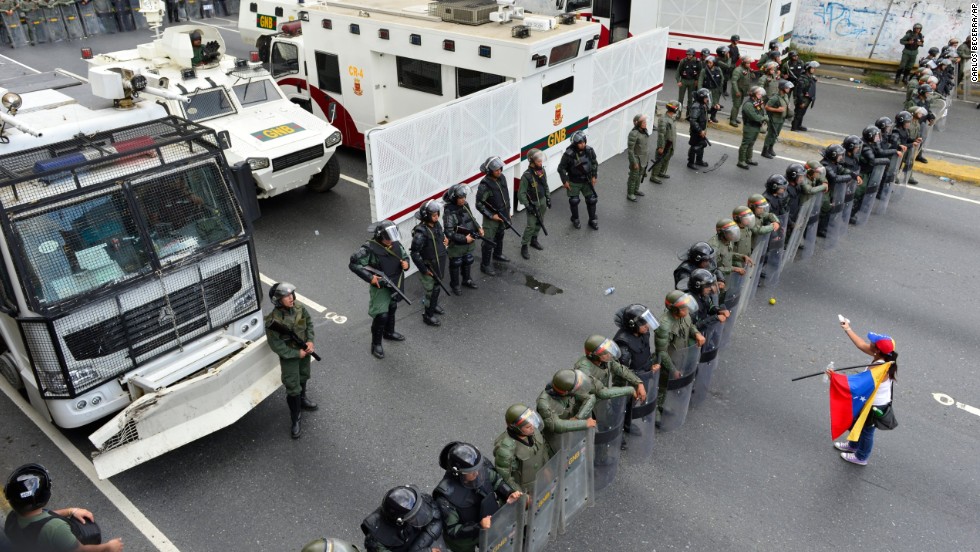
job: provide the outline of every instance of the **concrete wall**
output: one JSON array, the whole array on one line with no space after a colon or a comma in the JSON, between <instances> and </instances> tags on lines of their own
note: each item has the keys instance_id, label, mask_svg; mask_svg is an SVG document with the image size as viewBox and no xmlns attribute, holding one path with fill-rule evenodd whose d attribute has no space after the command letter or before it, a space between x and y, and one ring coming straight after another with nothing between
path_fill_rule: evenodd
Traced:
<instances>
[{"instance_id":1,"label":"concrete wall","mask_svg":"<svg viewBox=\"0 0 980 552\"><path fill-rule=\"evenodd\" d=\"M962 41L968 36L970 3L962 0L934 0L927 2L916 0L852 0L839 1L817 0L800 0L792 43L823 53L876 59L899 60L902 48L899 39L917 22L922 24L925 46L920 49L920 57L925 55L930 46L944 46L953 36ZM880 26L881 32L872 56L872 50Z\"/></svg>"}]
</instances>

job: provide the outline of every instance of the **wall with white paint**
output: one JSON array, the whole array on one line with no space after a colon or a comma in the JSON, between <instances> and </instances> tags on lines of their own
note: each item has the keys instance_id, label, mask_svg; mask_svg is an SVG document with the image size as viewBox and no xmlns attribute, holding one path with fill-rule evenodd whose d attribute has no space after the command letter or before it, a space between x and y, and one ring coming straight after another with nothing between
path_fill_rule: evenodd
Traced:
<instances>
[{"instance_id":1,"label":"wall with white paint","mask_svg":"<svg viewBox=\"0 0 980 552\"><path fill-rule=\"evenodd\" d=\"M889 60L899 60L903 46L898 42L914 23L922 23L925 46L920 49L919 57L925 56L929 47L946 45L949 39L954 37L963 42L969 32L970 2L959 0L933 0L929 2L918 0L851 0L843 1L821 0L800 0L792 42L820 53Z\"/></svg>"}]
</instances>

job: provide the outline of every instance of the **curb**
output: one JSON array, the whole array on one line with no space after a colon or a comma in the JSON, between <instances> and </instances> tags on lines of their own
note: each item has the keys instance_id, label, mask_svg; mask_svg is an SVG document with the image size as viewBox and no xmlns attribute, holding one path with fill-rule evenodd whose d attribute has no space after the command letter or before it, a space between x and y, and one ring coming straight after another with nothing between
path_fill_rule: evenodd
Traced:
<instances>
[{"instance_id":1,"label":"curb","mask_svg":"<svg viewBox=\"0 0 980 552\"><path fill-rule=\"evenodd\" d=\"M918 163L914 164L914 172L937 177L944 177L959 183L967 183L980 186L980 167L976 167L932 158L928 164ZM830 138L823 138L785 129L780 134L777 143L785 145L818 151L833 143L840 143L840 139ZM741 136L741 128L730 127L727 120L721 120L719 124L709 123L710 129L724 132Z\"/></svg>"}]
</instances>

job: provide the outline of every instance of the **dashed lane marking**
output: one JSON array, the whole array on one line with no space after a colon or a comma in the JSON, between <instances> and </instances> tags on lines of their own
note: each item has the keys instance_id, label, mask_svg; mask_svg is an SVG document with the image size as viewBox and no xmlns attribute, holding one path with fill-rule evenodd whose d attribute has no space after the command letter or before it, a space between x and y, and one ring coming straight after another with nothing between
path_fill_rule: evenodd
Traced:
<instances>
[{"instance_id":1,"label":"dashed lane marking","mask_svg":"<svg viewBox=\"0 0 980 552\"><path fill-rule=\"evenodd\" d=\"M941 393L933 393L932 395L936 401L945 406L955 406L960 409L980 417L980 408L974 407L957 401L945 394Z\"/></svg>"},{"instance_id":2,"label":"dashed lane marking","mask_svg":"<svg viewBox=\"0 0 980 552\"><path fill-rule=\"evenodd\" d=\"M300 294L296 294L296 299L298 300L304 305L314 310L319 314L323 315L327 319L338 324L343 324L347 321L347 317L334 312L330 311L325 307L310 299ZM270 286L274 285L278 281L260 273L260 280L264 283Z\"/></svg>"}]
</instances>

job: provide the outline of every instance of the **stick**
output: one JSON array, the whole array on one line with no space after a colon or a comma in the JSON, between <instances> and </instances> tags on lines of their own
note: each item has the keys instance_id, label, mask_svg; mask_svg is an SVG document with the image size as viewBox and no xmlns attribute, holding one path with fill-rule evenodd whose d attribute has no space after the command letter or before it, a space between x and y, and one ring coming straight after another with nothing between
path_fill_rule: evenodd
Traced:
<instances>
[{"instance_id":1,"label":"stick","mask_svg":"<svg viewBox=\"0 0 980 552\"><path fill-rule=\"evenodd\" d=\"M866 364L864 365L860 365L850 366L839 368L832 370L835 372L851 369L873 366L875 364ZM815 377L825 373L825 369L824 371L798 377L791 379L791 381L796 381L812 377Z\"/></svg>"}]
</instances>

